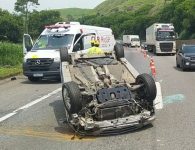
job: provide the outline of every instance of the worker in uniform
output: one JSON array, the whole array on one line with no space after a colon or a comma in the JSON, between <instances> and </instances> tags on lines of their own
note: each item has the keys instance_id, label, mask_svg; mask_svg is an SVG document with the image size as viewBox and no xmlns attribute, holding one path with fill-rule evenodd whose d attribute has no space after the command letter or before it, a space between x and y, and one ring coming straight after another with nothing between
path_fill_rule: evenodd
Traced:
<instances>
[{"instance_id":1,"label":"worker in uniform","mask_svg":"<svg viewBox=\"0 0 195 150\"><path fill-rule=\"evenodd\" d=\"M100 47L99 49L99 45L100 45L98 40L92 40L91 42L91 46L93 47L89 48L89 49L87 54L90 55L99 55L104 54L104 52Z\"/></svg>"}]
</instances>

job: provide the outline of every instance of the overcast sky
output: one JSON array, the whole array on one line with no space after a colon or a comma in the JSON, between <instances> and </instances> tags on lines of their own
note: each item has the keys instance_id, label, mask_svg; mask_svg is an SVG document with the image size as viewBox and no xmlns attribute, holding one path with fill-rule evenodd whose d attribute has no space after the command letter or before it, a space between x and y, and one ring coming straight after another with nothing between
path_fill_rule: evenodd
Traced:
<instances>
[{"instance_id":1,"label":"overcast sky","mask_svg":"<svg viewBox=\"0 0 195 150\"><path fill-rule=\"evenodd\" d=\"M95 7L99 4L105 0L39 0L40 5L37 8L37 10L50 9L68 8L89 8L91 9ZM16 0L0 0L0 8L5 9L11 12L13 12L14 8L14 3L15 5Z\"/></svg>"}]
</instances>

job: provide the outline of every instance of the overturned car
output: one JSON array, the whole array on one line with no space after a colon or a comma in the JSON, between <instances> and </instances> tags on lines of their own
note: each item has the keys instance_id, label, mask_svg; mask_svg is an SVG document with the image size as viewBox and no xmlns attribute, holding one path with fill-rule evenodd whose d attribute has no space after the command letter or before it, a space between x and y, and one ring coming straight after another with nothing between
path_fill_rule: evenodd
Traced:
<instances>
[{"instance_id":1,"label":"overturned car","mask_svg":"<svg viewBox=\"0 0 195 150\"><path fill-rule=\"evenodd\" d=\"M128 61L124 57L124 50L122 45L116 44L113 53L95 56L88 56L84 54L80 54L76 53L69 55L66 48L60 50L61 62L62 62L61 66L62 86L62 95L65 108L66 120L74 131L82 135L110 135L128 132L142 127L152 122L155 118L155 112L153 102L156 96L156 87L154 79L149 74L141 74L136 77L133 74L130 69Z\"/></svg>"}]
</instances>

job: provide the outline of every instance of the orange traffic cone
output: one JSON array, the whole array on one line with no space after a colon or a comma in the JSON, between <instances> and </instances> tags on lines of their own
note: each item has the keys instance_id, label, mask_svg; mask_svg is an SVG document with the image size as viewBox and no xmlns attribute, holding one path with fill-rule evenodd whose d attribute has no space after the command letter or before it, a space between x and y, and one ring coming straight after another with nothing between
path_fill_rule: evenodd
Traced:
<instances>
[{"instance_id":1,"label":"orange traffic cone","mask_svg":"<svg viewBox=\"0 0 195 150\"><path fill-rule=\"evenodd\" d=\"M150 62L150 66L152 75L155 77L156 75L156 68L155 67L153 58L151 56Z\"/></svg>"}]
</instances>

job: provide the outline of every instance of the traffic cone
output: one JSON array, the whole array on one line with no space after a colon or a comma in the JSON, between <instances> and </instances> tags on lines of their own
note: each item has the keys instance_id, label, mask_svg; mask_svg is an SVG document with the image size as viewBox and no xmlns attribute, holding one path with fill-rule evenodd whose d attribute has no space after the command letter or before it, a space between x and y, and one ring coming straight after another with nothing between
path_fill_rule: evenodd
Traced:
<instances>
[{"instance_id":1,"label":"traffic cone","mask_svg":"<svg viewBox=\"0 0 195 150\"><path fill-rule=\"evenodd\" d=\"M153 58L151 56L150 62L150 66L152 75L155 77L156 75L156 68L155 67Z\"/></svg>"}]
</instances>

